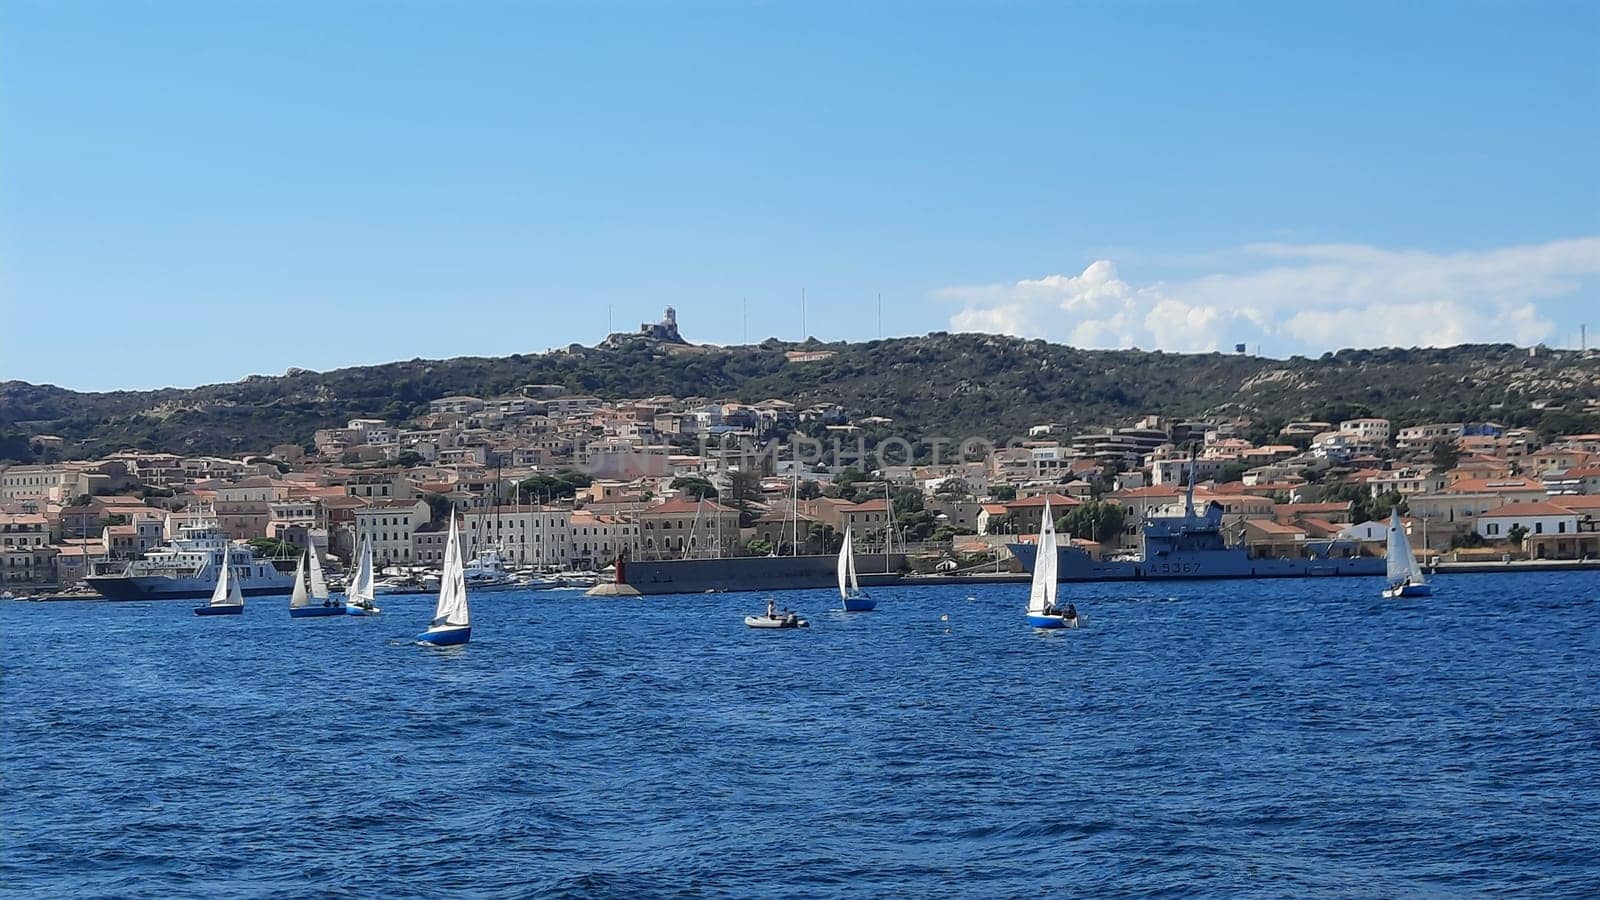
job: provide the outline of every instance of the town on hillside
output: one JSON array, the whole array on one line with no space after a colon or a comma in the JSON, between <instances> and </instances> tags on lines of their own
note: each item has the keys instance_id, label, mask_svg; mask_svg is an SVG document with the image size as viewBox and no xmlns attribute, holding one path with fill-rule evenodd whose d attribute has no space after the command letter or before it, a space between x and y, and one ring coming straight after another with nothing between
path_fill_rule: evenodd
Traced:
<instances>
[{"instance_id":1,"label":"town on hillside","mask_svg":"<svg viewBox=\"0 0 1600 900\"><path fill-rule=\"evenodd\" d=\"M1072 543L1097 559L1137 551L1141 522L1182 509L1191 480L1196 507L1221 506L1226 540L1264 557L1303 557L1312 545L1343 542L1364 555L1384 554L1385 518L1397 507L1417 553L1430 561L1600 558L1600 434L1545 435L1486 422L1392 422L1384 418L1291 422L1268 443L1248 440L1249 420L1179 421L1153 416L1115 427L1080 432L1043 422L1014 444L937 462L882 463L858 452L811 460L786 451L752 455L747 449L799 434L838 449L882 417L854 419L835 404L798 405L776 398L754 403L667 396L616 398L574 395L557 386L528 385L512 396L439 396L413 421L358 419L308 435L290 435L268 454L223 458L129 449L86 461L61 461L61 439L42 434L30 438L39 462L0 469L0 570L6 590L70 590L94 574L110 574L172 543L185 524L203 519L266 559L293 560L303 547L345 562L365 538L379 566L392 570L439 565L450 512L460 517L469 552L493 548L512 565L542 571L599 570L621 555L637 560L834 553L848 528L862 551L904 553L914 571L1016 568L1005 546L1037 531L1046 499Z\"/></svg>"}]
</instances>

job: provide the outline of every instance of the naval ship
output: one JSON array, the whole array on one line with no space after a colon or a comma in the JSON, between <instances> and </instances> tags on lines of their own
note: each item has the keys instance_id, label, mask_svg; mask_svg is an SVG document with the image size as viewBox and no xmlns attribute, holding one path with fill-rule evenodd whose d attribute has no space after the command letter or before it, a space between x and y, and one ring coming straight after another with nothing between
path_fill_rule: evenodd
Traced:
<instances>
[{"instance_id":1,"label":"naval ship","mask_svg":"<svg viewBox=\"0 0 1600 900\"><path fill-rule=\"evenodd\" d=\"M1058 546L1058 578L1063 581L1097 581L1302 577L1315 576L1382 576L1386 570L1383 558L1359 556L1359 549L1353 542L1332 540L1307 541L1305 558L1254 557L1244 546L1228 546L1222 532L1223 507L1213 500L1202 515L1194 509L1194 486L1192 477L1187 489L1183 516L1147 517L1141 530L1142 553L1131 559L1095 560L1085 550L1065 544ZM1012 543L1008 547L1029 573L1033 570L1037 547L1030 543Z\"/></svg>"},{"instance_id":2,"label":"naval ship","mask_svg":"<svg viewBox=\"0 0 1600 900\"><path fill-rule=\"evenodd\" d=\"M293 574L279 570L271 561L257 559L248 547L235 547L215 519L197 518L180 525L177 537L163 548L148 552L144 559L131 561L119 572L92 575L85 580L88 585L108 600L147 600L209 597L215 588L224 556L244 595L289 594L293 584Z\"/></svg>"}]
</instances>

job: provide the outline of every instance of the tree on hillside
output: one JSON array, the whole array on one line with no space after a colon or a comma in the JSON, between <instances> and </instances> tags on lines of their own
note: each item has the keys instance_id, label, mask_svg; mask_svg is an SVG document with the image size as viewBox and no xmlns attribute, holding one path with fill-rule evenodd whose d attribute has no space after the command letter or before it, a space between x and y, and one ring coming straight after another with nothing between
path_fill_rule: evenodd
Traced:
<instances>
[{"instance_id":1,"label":"tree on hillside","mask_svg":"<svg viewBox=\"0 0 1600 900\"><path fill-rule=\"evenodd\" d=\"M432 492L424 493L422 498L427 504L430 510L430 523L442 523L448 520L453 504L450 498L442 494Z\"/></svg>"},{"instance_id":2,"label":"tree on hillside","mask_svg":"<svg viewBox=\"0 0 1600 900\"><path fill-rule=\"evenodd\" d=\"M36 458L36 454L26 434L8 429L0 432L0 461L12 461L22 464L32 464Z\"/></svg>"},{"instance_id":3,"label":"tree on hillside","mask_svg":"<svg viewBox=\"0 0 1600 900\"><path fill-rule=\"evenodd\" d=\"M903 516L922 511L926 505L922 492L916 488L907 486L901 488L894 492L893 501L893 507L896 516Z\"/></svg>"},{"instance_id":4,"label":"tree on hillside","mask_svg":"<svg viewBox=\"0 0 1600 900\"><path fill-rule=\"evenodd\" d=\"M1459 462L1461 454L1456 442L1449 440L1438 440L1432 446L1430 452L1431 461L1436 468L1442 471L1453 469Z\"/></svg>"},{"instance_id":5,"label":"tree on hillside","mask_svg":"<svg viewBox=\"0 0 1600 900\"><path fill-rule=\"evenodd\" d=\"M704 477L696 476L681 476L673 479L669 485L671 489L682 492L686 497L696 500L705 499L713 499L718 496L718 492L712 483Z\"/></svg>"},{"instance_id":6,"label":"tree on hillside","mask_svg":"<svg viewBox=\"0 0 1600 900\"><path fill-rule=\"evenodd\" d=\"M814 500L822 495L822 487L814 480L801 480L795 489L800 500Z\"/></svg>"},{"instance_id":7,"label":"tree on hillside","mask_svg":"<svg viewBox=\"0 0 1600 900\"><path fill-rule=\"evenodd\" d=\"M1375 498L1370 497L1370 492L1362 498L1357 500L1357 508L1363 511L1366 520L1384 520L1388 518L1392 510L1398 509L1403 516L1409 513L1409 505L1405 498L1397 492L1390 491Z\"/></svg>"},{"instance_id":8,"label":"tree on hillside","mask_svg":"<svg viewBox=\"0 0 1600 900\"><path fill-rule=\"evenodd\" d=\"M249 539L246 543L257 558L278 559L291 559L300 555L302 548L294 543L271 538L262 537Z\"/></svg>"},{"instance_id":9,"label":"tree on hillside","mask_svg":"<svg viewBox=\"0 0 1600 900\"><path fill-rule=\"evenodd\" d=\"M1126 516L1125 510L1118 504L1108 501L1092 500L1074 507L1057 520L1057 531L1105 543L1114 540L1121 534Z\"/></svg>"},{"instance_id":10,"label":"tree on hillside","mask_svg":"<svg viewBox=\"0 0 1600 900\"><path fill-rule=\"evenodd\" d=\"M761 499L762 495L760 477L755 471L736 470L730 473L728 490L725 498L730 506L739 512L741 527L748 527L756 517L752 508L753 504Z\"/></svg>"},{"instance_id":11,"label":"tree on hillside","mask_svg":"<svg viewBox=\"0 0 1600 900\"><path fill-rule=\"evenodd\" d=\"M584 473L569 469L558 472L553 475L539 474L524 480L517 485L523 493L541 502L546 502L573 498L578 490L586 488L592 484L592 478Z\"/></svg>"},{"instance_id":12,"label":"tree on hillside","mask_svg":"<svg viewBox=\"0 0 1600 900\"><path fill-rule=\"evenodd\" d=\"M846 495L853 493L853 487L858 482L867 480L867 476L862 472L854 467L847 466L834 478L833 483Z\"/></svg>"}]
</instances>

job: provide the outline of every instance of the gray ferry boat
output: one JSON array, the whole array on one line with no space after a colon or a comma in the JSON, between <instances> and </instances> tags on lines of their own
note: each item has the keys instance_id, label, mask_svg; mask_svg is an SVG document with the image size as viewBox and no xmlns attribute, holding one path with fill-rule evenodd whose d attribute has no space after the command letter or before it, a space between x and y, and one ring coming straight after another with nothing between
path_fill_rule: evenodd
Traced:
<instances>
[{"instance_id":1,"label":"gray ferry boat","mask_svg":"<svg viewBox=\"0 0 1600 900\"><path fill-rule=\"evenodd\" d=\"M1195 513L1192 483L1187 492L1183 516L1148 517L1141 530L1142 553L1132 559L1096 560L1081 548L1064 545L1058 546L1058 573L1061 581L1097 581L1256 578L1339 576L1381 576L1386 572L1384 559L1360 555L1360 547L1355 542L1335 540L1307 541L1305 558L1255 557L1244 547L1227 545L1222 529L1223 507L1213 501L1202 514ZM1029 573L1034 569L1037 547L1029 543L1013 543L1008 547Z\"/></svg>"},{"instance_id":2,"label":"gray ferry boat","mask_svg":"<svg viewBox=\"0 0 1600 900\"><path fill-rule=\"evenodd\" d=\"M86 578L87 585L109 600L145 600L199 598L209 597L215 588L224 558L244 595L289 594L293 584L293 574L277 569L272 561L257 559L248 547L235 547L214 519L197 519L180 525L178 536L164 548L150 551L143 559L131 561L116 571L96 574Z\"/></svg>"}]
</instances>

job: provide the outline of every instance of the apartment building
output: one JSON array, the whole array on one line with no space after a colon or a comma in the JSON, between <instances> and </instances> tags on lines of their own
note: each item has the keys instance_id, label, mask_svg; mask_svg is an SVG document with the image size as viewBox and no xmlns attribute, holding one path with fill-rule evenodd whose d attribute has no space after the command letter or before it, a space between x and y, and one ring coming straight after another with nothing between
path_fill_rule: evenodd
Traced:
<instances>
[{"instance_id":1,"label":"apartment building","mask_svg":"<svg viewBox=\"0 0 1600 900\"><path fill-rule=\"evenodd\" d=\"M711 500L674 499L658 505L644 508L637 513L640 555L644 558L687 558L711 556L731 556L735 554L740 534L738 511Z\"/></svg>"},{"instance_id":2,"label":"apartment building","mask_svg":"<svg viewBox=\"0 0 1600 900\"><path fill-rule=\"evenodd\" d=\"M382 499L373 501L367 506L354 510L355 542L358 547L363 539L371 542L375 565L412 564L414 550L413 535L431 519L429 505L421 500L399 499Z\"/></svg>"}]
</instances>

